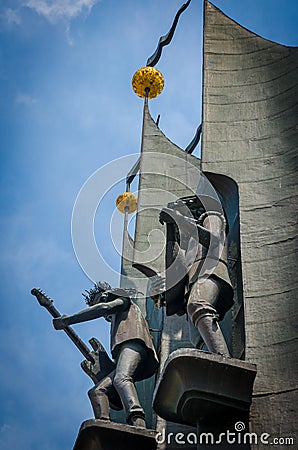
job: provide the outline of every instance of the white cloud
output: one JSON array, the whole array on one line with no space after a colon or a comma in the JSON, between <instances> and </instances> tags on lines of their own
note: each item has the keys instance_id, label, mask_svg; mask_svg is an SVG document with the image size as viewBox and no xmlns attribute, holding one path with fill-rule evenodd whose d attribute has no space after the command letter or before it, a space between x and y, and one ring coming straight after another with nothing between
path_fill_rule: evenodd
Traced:
<instances>
[{"instance_id":1,"label":"white cloud","mask_svg":"<svg viewBox=\"0 0 298 450\"><path fill-rule=\"evenodd\" d=\"M8 9L5 9L3 16L8 25L19 25L21 22L21 18L20 14L18 10L14 10L10 8L6 8Z\"/></svg>"},{"instance_id":2,"label":"white cloud","mask_svg":"<svg viewBox=\"0 0 298 450\"><path fill-rule=\"evenodd\" d=\"M46 18L49 22L54 23L58 22L61 19L72 20L85 11L89 14L92 8L99 0L29 0L23 5L33 10L38 14Z\"/></svg>"},{"instance_id":3,"label":"white cloud","mask_svg":"<svg viewBox=\"0 0 298 450\"><path fill-rule=\"evenodd\" d=\"M24 9L27 8L45 19L52 24L56 24L63 20L66 25L65 33L67 41L70 46L74 44L71 34L70 24L72 20L83 14L85 17L89 15L93 6L101 0L17 0L17 6L15 9L9 8L2 9L0 5L0 20L3 25L10 27L20 25L24 16L23 17Z\"/></svg>"}]
</instances>

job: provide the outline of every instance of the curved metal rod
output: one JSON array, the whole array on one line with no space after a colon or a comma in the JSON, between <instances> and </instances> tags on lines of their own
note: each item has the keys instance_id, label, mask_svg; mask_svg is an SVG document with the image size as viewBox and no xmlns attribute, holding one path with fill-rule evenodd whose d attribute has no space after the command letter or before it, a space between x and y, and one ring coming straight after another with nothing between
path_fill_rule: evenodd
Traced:
<instances>
[{"instance_id":1,"label":"curved metal rod","mask_svg":"<svg viewBox=\"0 0 298 450\"><path fill-rule=\"evenodd\" d=\"M130 186L132 182L137 174L140 168L140 163L141 157L139 157L131 169L128 173L126 177L126 192L130 192Z\"/></svg>"},{"instance_id":2,"label":"curved metal rod","mask_svg":"<svg viewBox=\"0 0 298 450\"><path fill-rule=\"evenodd\" d=\"M162 47L169 44L171 41L175 31L179 18L182 13L189 5L191 0L188 0L177 12L172 25L171 28L167 34L161 37L160 37L157 48L153 54L153 55L148 58L146 65L149 66L154 67L160 59L162 51Z\"/></svg>"},{"instance_id":3,"label":"curved metal rod","mask_svg":"<svg viewBox=\"0 0 298 450\"><path fill-rule=\"evenodd\" d=\"M187 147L185 148L185 152L189 154L192 154L196 147L199 142L202 130L202 123L197 129L194 137Z\"/></svg>"}]
</instances>

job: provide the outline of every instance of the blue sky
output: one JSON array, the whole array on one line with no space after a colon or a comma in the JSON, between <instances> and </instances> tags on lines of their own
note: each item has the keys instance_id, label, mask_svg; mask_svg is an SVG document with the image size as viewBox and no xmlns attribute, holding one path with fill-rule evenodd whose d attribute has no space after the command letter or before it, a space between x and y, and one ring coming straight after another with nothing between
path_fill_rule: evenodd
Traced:
<instances>
[{"instance_id":1,"label":"blue sky","mask_svg":"<svg viewBox=\"0 0 298 450\"><path fill-rule=\"evenodd\" d=\"M82 357L63 333L53 330L49 314L39 306L30 293L31 287L40 286L55 300L56 307L64 313L71 313L85 307L80 293L92 285L76 259L71 239L71 216L76 197L87 179L98 169L116 159L139 152L143 102L131 90L131 79L135 71L144 65L155 49L159 37L167 32L182 0L2 0L0 7L0 99L1 167L1 309L0 446L2 450L56 450L72 448L80 423L92 415L86 392L92 384L79 367ZM191 4L181 17L175 36L170 46L165 48L157 67L165 77L165 91L149 104L153 118L161 114L160 127L170 139L183 148L188 144L201 120L202 0L192 0ZM287 45L297 45L298 6L296 0L214 0L214 4L244 26L266 38ZM119 230L122 218L119 213L114 214L114 200L124 189L124 181L116 183L125 174L127 162L126 158L117 162L117 176L112 175L114 185L102 199L95 220L97 245L111 270L98 275L104 279L117 286L120 257L109 236L111 216ZM99 337L106 347L109 340L107 323L102 320L76 326L76 330L86 341L93 336ZM109 170L101 170L103 184L109 175Z\"/></svg>"}]
</instances>

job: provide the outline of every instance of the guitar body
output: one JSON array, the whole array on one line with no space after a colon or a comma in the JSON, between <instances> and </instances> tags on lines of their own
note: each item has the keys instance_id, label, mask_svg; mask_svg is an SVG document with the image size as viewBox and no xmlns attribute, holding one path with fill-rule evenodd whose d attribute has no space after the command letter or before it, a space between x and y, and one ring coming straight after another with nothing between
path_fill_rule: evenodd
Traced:
<instances>
[{"instance_id":1,"label":"guitar body","mask_svg":"<svg viewBox=\"0 0 298 450\"><path fill-rule=\"evenodd\" d=\"M63 330L86 358L81 364L81 366L84 371L92 380L96 384L105 378L109 374L115 370L115 364L109 357L101 343L95 338L91 338L89 341L94 351L90 351L90 350L73 329L69 325L63 329ZM60 312L53 306L53 300L48 297L39 289L33 288L30 293L35 296L41 306L45 307L52 317L56 318L61 316ZM114 389L109 397L110 405L114 410L121 410L123 407L119 396L116 390Z\"/></svg>"},{"instance_id":2,"label":"guitar body","mask_svg":"<svg viewBox=\"0 0 298 450\"><path fill-rule=\"evenodd\" d=\"M97 339L93 337L89 341L93 349L91 354L95 362L93 363L86 359L81 363L81 367L86 374L93 380L94 384L98 383L115 370L115 364L109 357L101 343ZM112 388L112 391L109 397L110 406L115 410L121 410L123 407L119 396L116 390Z\"/></svg>"}]
</instances>

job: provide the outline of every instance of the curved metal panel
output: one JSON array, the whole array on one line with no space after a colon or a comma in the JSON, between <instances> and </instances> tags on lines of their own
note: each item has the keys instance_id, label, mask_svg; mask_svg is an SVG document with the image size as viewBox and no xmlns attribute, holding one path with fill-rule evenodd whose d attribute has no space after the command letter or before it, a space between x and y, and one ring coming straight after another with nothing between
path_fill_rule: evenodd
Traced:
<instances>
[{"instance_id":1,"label":"curved metal panel","mask_svg":"<svg viewBox=\"0 0 298 450\"><path fill-rule=\"evenodd\" d=\"M297 313L297 276L297 258L295 254L296 221L295 198L297 191L297 148L298 48L280 45L262 38L244 28L226 16L212 4L205 0L203 112L202 170L231 177L238 184L241 233L241 248L244 294L244 305L246 328L246 358L257 364L258 373L255 385L255 399L252 414L255 430L270 432L280 429L282 435L294 433L292 416L294 400L291 391L295 390L297 383L297 347L295 325ZM266 398L271 398L276 405L269 415Z\"/></svg>"}]
</instances>

